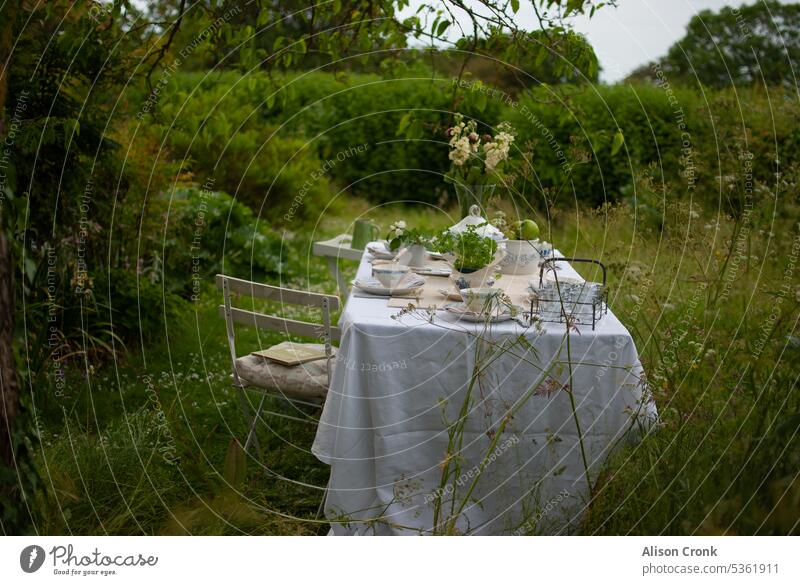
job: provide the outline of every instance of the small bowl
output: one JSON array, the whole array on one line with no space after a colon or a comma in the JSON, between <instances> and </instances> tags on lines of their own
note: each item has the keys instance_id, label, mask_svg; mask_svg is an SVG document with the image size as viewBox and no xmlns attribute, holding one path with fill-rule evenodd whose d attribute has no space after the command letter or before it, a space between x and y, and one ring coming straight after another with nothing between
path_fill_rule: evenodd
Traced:
<instances>
[{"instance_id":1,"label":"small bowl","mask_svg":"<svg viewBox=\"0 0 800 585\"><path fill-rule=\"evenodd\" d=\"M410 271L410 267L393 262L388 262L384 263L374 263L372 267L372 274L382 285L388 289L392 289L397 287L403 279Z\"/></svg>"},{"instance_id":2,"label":"small bowl","mask_svg":"<svg viewBox=\"0 0 800 585\"><path fill-rule=\"evenodd\" d=\"M498 300L502 293L501 289L486 287L481 287L477 288L472 288L460 289L460 293L466 309L471 312L476 313L480 313L489 312L497 306Z\"/></svg>"}]
</instances>

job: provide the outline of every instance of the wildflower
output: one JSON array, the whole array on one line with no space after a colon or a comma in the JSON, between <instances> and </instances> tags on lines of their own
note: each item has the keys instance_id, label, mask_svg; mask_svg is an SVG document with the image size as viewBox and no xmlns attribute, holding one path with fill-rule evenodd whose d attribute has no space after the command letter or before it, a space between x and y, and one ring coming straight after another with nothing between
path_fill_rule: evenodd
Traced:
<instances>
[{"instance_id":1,"label":"wildflower","mask_svg":"<svg viewBox=\"0 0 800 585\"><path fill-rule=\"evenodd\" d=\"M534 395L542 397L549 397L553 394L560 388L560 384L552 378L548 378L543 384L538 387L534 393Z\"/></svg>"}]
</instances>

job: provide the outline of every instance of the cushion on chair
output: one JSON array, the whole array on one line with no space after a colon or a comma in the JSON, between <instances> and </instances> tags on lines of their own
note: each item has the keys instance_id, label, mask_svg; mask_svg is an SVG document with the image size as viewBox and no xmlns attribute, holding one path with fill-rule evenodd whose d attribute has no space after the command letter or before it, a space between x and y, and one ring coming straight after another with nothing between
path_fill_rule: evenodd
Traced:
<instances>
[{"instance_id":1,"label":"cushion on chair","mask_svg":"<svg viewBox=\"0 0 800 585\"><path fill-rule=\"evenodd\" d=\"M328 367L328 360L322 359L291 366L286 366L272 361L264 357L250 354L236 359L236 369L240 378L249 385L275 391L296 398L318 400L324 400L327 393L328 383L327 371ZM324 344L301 344L290 342L283 342L272 347L279 348L294 346L301 346L324 351ZM334 360L330 361L332 368Z\"/></svg>"}]
</instances>

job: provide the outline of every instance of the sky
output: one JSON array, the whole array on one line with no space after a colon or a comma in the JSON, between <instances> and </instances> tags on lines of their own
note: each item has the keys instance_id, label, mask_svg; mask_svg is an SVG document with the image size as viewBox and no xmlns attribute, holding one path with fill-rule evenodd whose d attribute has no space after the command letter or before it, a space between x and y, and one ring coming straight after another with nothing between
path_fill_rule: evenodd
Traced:
<instances>
[{"instance_id":1,"label":"sky","mask_svg":"<svg viewBox=\"0 0 800 585\"><path fill-rule=\"evenodd\" d=\"M671 45L683 37L687 24L694 15L705 8L716 11L725 6L740 6L744 4L752 4L754 0L617 0L618 7L606 6L596 12L594 18L578 17L572 20L575 29L585 35L593 46L601 64L601 81L612 83L622 79L639 66L664 56ZM520 10L521 16L516 24L521 29L532 30L540 27L528 4L527 14ZM414 13L421 0L412 0L410 8L402 13ZM799 0L780 0L785 4ZM449 32L457 33L456 27L451 27Z\"/></svg>"},{"instance_id":2,"label":"sky","mask_svg":"<svg viewBox=\"0 0 800 585\"><path fill-rule=\"evenodd\" d=\"M617 7L605 7L597 12L592 19L581 17L575 19L574 28L584 34L593 46L602 66L601 81L614 82L625 77L639 66L664 56L671 45L682 38L692 16L704 9L716 11L725 6L739 6L753 2L718 0L620 0Z\"/></svg>"}]
</instances>

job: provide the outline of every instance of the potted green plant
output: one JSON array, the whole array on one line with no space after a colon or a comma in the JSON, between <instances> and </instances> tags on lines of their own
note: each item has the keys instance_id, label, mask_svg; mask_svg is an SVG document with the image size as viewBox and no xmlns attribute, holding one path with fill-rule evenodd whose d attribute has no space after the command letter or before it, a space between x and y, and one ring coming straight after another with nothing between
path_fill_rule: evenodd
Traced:
<instances>
[{"instance_id":1,"label":"potted green plant","mask_svg":"<svg viewBox=\"0 0 800 585\"><path fill-rule=\"evenodd\" d=\"M515 131L508 122L501 122L497 127L497 133L493 136L489 134L478 135L476 120L464 121L463 114L455 114L455 124L446 130L446 135L449 140L451 167L445 177L445 181L454 185L462 217L466 217L472 205L478 205L481 211L485 211L488 201L495 189L497 182L502 181L504 167L509 157L510 148L515 138Z\"/></svg>"},{"instance_id":2,"label":"potted green plant","mask_svg":"<svg viewBox=\"0 0 800 585\"><path fill-rule=\"evenodd\" d=\"M403 251L404 247L409 257L408 266L420 267L424 265L427 253L426 246L430 244L431 239L430 235L426 232L417 228L407 229L405 221L399 220L392 224L387 235L387 239L390 250L398 253L398 257Z\"/></svg>"},{"instance_id":3,"label":"potted green plant","mask_svg":"<svg viewBox=\"0 0 800 585\"><path fill-rule=\"evenodd\" d=\"M505 251L499 247L497 241L478 232L484 224L467 225L463 231L457 232L446 230L437 236L431 244L436 251L443 253L453 268L451 279L459 289L493 285L497 265L505 255Z\"/></svg>"}]
</instances>

